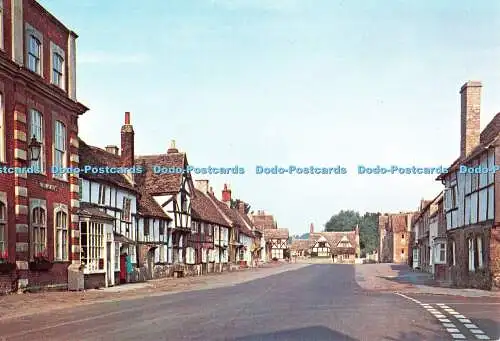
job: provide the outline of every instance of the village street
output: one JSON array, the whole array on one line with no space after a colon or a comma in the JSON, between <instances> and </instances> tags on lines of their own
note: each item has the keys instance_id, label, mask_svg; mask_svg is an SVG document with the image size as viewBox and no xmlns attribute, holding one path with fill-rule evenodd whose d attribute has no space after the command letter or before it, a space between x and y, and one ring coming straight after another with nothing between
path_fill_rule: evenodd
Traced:
<instances>
[{"instance_id":1,"label":"village street","mask_svg":"<svg viewBox=\"0 0 500 341\"><path fill-rule=\"evenodd\" d=\"M162 293L148 293L149 297L104 302L76 307L72 307L13 318L3 317L0 321L0 335L5 340L363 340L431 340L439 341L457 339L474 340L488 339L495 340L499 337L498 324L498 310L500 303L498 296L484 292L491 297L465 297L434 295L419 292L419 287L395 283L373 276L388 267L384 264L364 265L319 265L289 264L277 268L250 270L240 273L222 275L214 282L207 282L196 290L172 294ZM480 330L480 337L474 337L470 330ZM31 305L37 307L36 298L32 298Z\"/></svg>"}]
</instances>

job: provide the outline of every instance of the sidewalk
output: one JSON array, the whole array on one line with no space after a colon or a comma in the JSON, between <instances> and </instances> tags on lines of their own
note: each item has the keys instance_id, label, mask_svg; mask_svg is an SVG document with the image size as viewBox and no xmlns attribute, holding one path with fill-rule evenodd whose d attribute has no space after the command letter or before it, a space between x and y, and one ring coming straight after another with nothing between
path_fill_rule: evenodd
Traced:
<instances>
[{"instance_id":1,"label":"sidewalk","mask_svg":"<svg viewBox=\"0 0 500 341\"><path fill-rule=\"evenodd\" d=\"M246 282L284 272L298 269L304 266L296 264L273 264L273 265L230 272L216 273L195 277L173 278L163 278L141 283L136 283L106 288L75 292L47 292L20 294L14 294L6 296L0 296L0 320L18 317L60 309L97 303L136 299L149 296L160 296L196 290L214 289Z\"/></svg>"},{"instance_id":2,"label":"sidewalk","mask_svg":"<svg viewBox=\"0 0 500 341\"><path fill-rule=\"evenodd\" d=\"M404 293L412 293L438 295L444 295L468 297L491 297L500 298L500 292L475 289L467 289L440 287L431 274L412 270L409 266L400 264L379 263L377 264L368 264L356 265L356 280L359 285L366 290L383 291L398 291Z\"/></svg>"}]
</instances>

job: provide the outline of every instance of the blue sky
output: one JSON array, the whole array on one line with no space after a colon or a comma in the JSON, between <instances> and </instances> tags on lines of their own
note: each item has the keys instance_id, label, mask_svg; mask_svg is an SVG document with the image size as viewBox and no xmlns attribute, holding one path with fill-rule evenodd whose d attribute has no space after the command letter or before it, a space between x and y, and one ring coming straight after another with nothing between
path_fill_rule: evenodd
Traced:
<instances>
[{"instance_id":1,"label":"blue sky","mask_svg":"<svg viewBox=\"0 0 500 341\"><path fill-rule=\"evenodd\" d=\"M85 1L47 0L40 3L78 34L77 77L79 100L92 109L80 119L81 138L94 145L119 144L119 132L125 111L130 111L136 134L136 154L165 153L171 139L175 139L178 147L187 153L189 162L196 167L240 165L247 174L230 176L214 175L209 178L218 195L225 181L231 185L233 195L250 203L253 209L263 209L276 215L280 227L287 227L294 233L306 232L312 221L318 228L341 209L385 212L416 209L422 197L430 199L442 189L432 175L357 175L357 165L447 166L458 156L460 136L459 88L466 80L481 80L483 84L481 127L485 126L500 109L500 3L496 1L387 1L289 0L257 0ZM345 175L255 175L255 165L346 166L349 172Z\"/></svg>"}]
</instances>

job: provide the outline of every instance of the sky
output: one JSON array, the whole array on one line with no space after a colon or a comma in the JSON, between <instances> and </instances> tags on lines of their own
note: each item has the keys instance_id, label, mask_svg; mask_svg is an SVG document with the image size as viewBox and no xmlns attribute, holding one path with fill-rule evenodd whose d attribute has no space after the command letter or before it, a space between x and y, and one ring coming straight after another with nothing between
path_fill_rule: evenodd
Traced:
<instances>
[{"instance_id":1,"label":"sky","mask_svg":"<svg viewBox=\"0 0 500 341\"><path fill-rule=\"evenodd\" d=\"M357 165L447 167L458 157L460 149L460 87L469 79L483 82L481 117L482 129L500 109L500 2L494 0L477 2L457 0L430 1L326 0L213 0L85 1L45 0L39 2L80 36L77 41L77 99L91 109L79 119L80 137L94 146L120 145L120 131L125 111L130 111L135 133L135 150L138 155L165 153L172 139L194 167L244 167L244 175L194 175L194 179L209 179L218 197L225 182L231 186L233 196L249 203L253 210L265 210L275 215L279 227L288 228L292 234L307 233L311 222L319 229L339 210L390 212L416 210L421 199L434 198L443 188L433 175L359 175ZM347 167L347 175L257 175L255 170L258 166Z\"/></svg>"}]
</instances>

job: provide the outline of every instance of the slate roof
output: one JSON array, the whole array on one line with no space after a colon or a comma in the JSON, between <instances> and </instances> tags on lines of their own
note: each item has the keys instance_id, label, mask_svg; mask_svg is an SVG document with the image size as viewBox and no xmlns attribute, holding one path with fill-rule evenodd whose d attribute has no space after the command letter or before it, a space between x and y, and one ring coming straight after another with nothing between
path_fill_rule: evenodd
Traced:
<instances>
[{"instance_id":1,"label":"slate roof","mask_svg":"<svg viewBox=\"0 0 500 341\"><path fill-rule=\"evenodd\" d=\"M264 232L264 237L266 240L273 239L288 239L289 237L289 230L285 228L280 228L276 229L265 229Z\"/></svg>"},{"instance_id":2,"label":"slate roof","mask_svg":"<svg viewBox=\"0 0 500 341\"><path fill-rule=\"evenodd\" d=\"M209 194L203 192L195 188L196 196L191 200L192 218L195 220L204 221L222 226L230 227L230 224L224 217L218 209L215 202L210 199Z\"/></svg>"},{"instance_id":3,"label":"slate roof","mask_svg":"<svg viewBox=\"0 0 500 341\"><path fill-rule=\"evenodd\" d=\"M171 150L170 150L165 154L141 156L136 157L136 164L141 165L145 167L142 183L146 191L152 195L171 194L179 192L182 184L182 174L178 172L166 174L157 174L153 172L153 166L158 166L171 168L172 167L186 169L188 165L187 158L185 153L180 153L177 149Z\"/></svg>"},{"instance_id":4,"label":"slate roof","mask_svg":"<svg viewBox=\"0 0 500 341\"><path fill-rule=\"evenodd\" d=\"M111 167L121 167L121 161L119 156L108 152L100 148L88 145L83 140L79 139L79 167L81 170L84 166ZM101 182L103 182L126 189L130 191L137 192L133 185L131 184L123 174L113 174L109 173L101 174L95 174L90 172L80 173L80 177L86 179Z\"/></svg>"}]
</instances>

